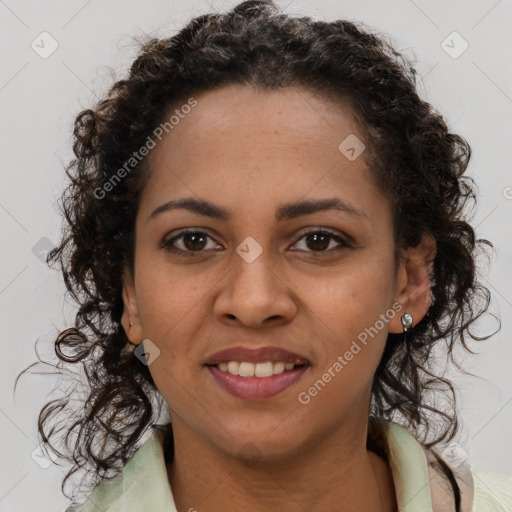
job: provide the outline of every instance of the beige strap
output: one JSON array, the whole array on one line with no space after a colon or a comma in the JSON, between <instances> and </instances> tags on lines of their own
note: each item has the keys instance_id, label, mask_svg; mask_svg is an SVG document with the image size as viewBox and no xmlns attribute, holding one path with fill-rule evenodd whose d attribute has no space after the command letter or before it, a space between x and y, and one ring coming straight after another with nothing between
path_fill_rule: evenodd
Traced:
<instances>
[{"instance_id":1,"label":"beige strap","mask_svg":"<svg viewBox=\"0 0 512 512\"><path fill-rule=\"evenodd\" d=\"M455 504L452 486L444 474L440 469L435 468L430 464L436 464L437 460L431 451L425 450L426 457L429 463L428 468L430 484L433 512L442 512L455 511ZM470 465L465 461L455 464L446 462L453 472L461 492L461 512L472 512L474 496L474 483Z\"/></svg>"}]
</instances>

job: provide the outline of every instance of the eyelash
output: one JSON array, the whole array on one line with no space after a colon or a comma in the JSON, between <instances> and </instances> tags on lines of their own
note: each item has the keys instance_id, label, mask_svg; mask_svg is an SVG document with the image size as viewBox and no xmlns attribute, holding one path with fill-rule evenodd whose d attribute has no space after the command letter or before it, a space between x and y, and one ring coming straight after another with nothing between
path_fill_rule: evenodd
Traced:
<instances>
[{"instance_id":1,"label":"eyelash","mask_svg":"<svg viewBox=\"0 0 512 512\"><path fill-rule=\"evenodd\" d=\"M182 239L185 234L200 234L205 235L212 240L214 239L207 233L198 229L186 228L170 239L164 240L160 247L174 254L185 255L191 257L199 256L206 251L205 250L193 251L176 248L173 244L176 240ZM325 228L318 228L302 233L296 243L309 235L316 234L322 234L327 236L340 244L338 248L335 252L342 249L349 249L353 248L352 244L335 232ZM315 257L324 257L325 254L329 255L333 253L332 248L321 251L309 251L299 250L299 252L306 252Z\"/></svg>"}]
</instances>

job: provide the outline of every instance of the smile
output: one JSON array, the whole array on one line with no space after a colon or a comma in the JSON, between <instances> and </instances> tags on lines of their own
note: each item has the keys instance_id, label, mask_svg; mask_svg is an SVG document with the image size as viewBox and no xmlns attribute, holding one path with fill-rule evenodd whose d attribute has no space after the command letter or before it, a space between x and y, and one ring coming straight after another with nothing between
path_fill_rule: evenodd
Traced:
<instances>
[{"instance_id":1,"label":"smile","mask_svg":"<svg viewBox=\"0 0 512 512\"><path fill-rule=\"evenodd\" d=\"M244 362L231 361L227 363L223 363L206 367L218 385L225 391L234 396L245 400L260 401L274 396L288 389L299 381L311 365L306 364L297 366L292 363L286 363L281 362L273 363L268 362L255 364ZM266 375L261 373L269 373L272 368L272 374ZM261 376L256 376L256 371Z\"/></svg>"},{"instance_id":2,"label":"smile","mask_svg":"<svg viewBox=\"0 0 512 512\"><path fill-rule=\"evenodd\" d=\"M296 366L294 363L276 362L269 361L255 364L250 362L229 361L227 362L220 363L216 366L220 371L227 372L233 375L238 375L242 377L256 377L261 378L279 374L287 370L291 370Z\"/></svg>"}]
</instances>

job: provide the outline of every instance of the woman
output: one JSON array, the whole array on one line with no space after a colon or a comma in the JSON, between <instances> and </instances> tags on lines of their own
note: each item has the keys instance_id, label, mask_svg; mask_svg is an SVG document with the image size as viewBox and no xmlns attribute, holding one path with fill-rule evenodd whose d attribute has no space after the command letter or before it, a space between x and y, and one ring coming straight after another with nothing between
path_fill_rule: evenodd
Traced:
<instances>
[{"instance_id":1,"label":"woman","mask_svg":"<svg viewBox=\"0 0 512 512\"><path fill-rule=\"evenodd\" d=\"M469 334L469 326L487 309L490 292L477 281L474 252L479 241L461 211L474 194L470 179L464 176L471 150L464 138L449 132L443 118L416 93L414 68L382 38L348 21L323 22L285 16L270 1L247 1L227 13L197 17L175 37L147 42L132 66L129 77L114 84L107 97L94 108L81 112L75 121L75 159L67 170L71 181L61 203L68 223L61 243L48 258L61 263L65 283L80 306L75 327L60 334L55 347L61 360L83 364L89 386L75 391L77 400L54 400L42 410L38 426L44 442L65 441L60 454L75 463L68 476L84 471L97 485L84 504L68 510L212 512L229 508L256 511L334 510L391 512L512 510L512 479L470 466L464 455L453 458L458 423L453 386L431 364L434 347L445 341L450 351ZM64 438L49 427L61 417L67 422Z\"/></svg>"}]
</instances>

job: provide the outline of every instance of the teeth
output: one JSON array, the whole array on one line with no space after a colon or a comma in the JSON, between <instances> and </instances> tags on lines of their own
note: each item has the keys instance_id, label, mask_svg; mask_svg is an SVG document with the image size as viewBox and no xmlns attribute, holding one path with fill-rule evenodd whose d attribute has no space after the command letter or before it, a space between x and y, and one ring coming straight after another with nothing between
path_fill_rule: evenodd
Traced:
<instances>
[{"instance_id":1,"label":"teeth","mask_svg":"<svg viewBox=\"0 0 512 512\"><path fill-rule=\"evenodd\" d=\"M232 374L235 375L239 375L239 373L240 363L235 361L229 361L227 365L227 371Z\"/></svg>"},{"instance_id":2,"label":"teeth","mask_svg":"<svg viewBox=\"0 0 512 512\"><path fill-rule=\"evenodd\" d=\"M239 366L239 375L243 377L254 377L255 371L255 365L251 363L247 362L241 362Z\"/></svg>"},{"instance_id":3,"label":"teeth","mask_svg":"<svg viewBox=\"0 0 512 512\"><path fill-rule=\"evenodd\" d=\"M274 374L273 362L265 362L263 363L258 363L254 365L254 375L257 377L268 377ZM251 364L249 363L243 363L246 364Z\"/></svg>"},{"instance_id":4,"label":"teeth","mask_svg":"<svg viewBox=\"0 0 512 512\"><path fill-rule=\"evenodd\" d=\"M237 361L221 362L216 366L219 370L230 373L230 374L245 377L267 377L279 374L286 370L290 370L295 367L295 363L273 362L269 361L261 363L239 362Z\"/></svg>"},{"instance_id":5,"label":"teeth","mask_svg":"<svg viewBox=\"0 0 512 512\"><path fill-rule=\"evenodd\" d=\"M281 362L277 362L275 363L274 364L274 368L273 366L274 373L282 373L285 369L285 363Z\"/></svg>"}]
</instances>

